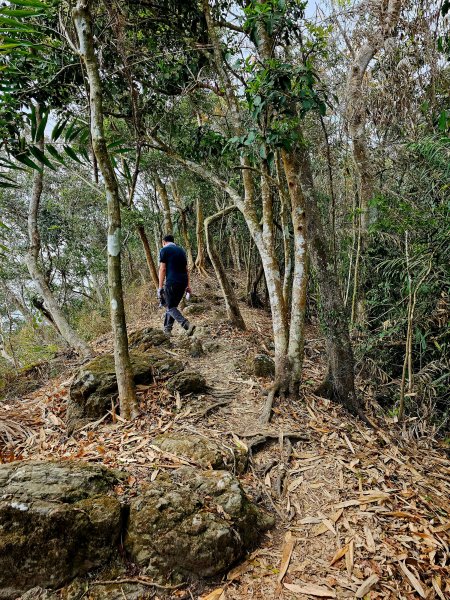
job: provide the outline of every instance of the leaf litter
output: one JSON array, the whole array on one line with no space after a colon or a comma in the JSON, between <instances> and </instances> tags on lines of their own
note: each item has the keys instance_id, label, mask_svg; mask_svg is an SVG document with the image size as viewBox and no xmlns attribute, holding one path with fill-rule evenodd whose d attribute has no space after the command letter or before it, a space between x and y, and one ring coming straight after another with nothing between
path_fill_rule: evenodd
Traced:
<instances>
[{"instance_id":1,"label":"leaf litter","mask_svg":"<svg viewBox=\"0 0 450 600\"><path fill-rule=\"evenodd\" d=\"M133 422L126 422L113 412L69 437L64 422L70 379L70 369L24 397L0 405L0 462L30 459L78 459L128 471L128 490L116 491L131 494L143 478L155 478L160 470L173 469L192 462L161 451L151 443L155 436L168 431L195 433L211 438L229 448L251 448L250 469L240 478L247 492L276 516L277 526L262 539L260 547L222 578L173 593L173 597L230 600L278 598L349 598L392 599L450 597L450 463L442 447L433 440L412 441L401 435L398 426L378 420L378 429L370 430L333 403L315 396L311 389L321 380L324 366L316 358L323 355L323 347L314 330L308 331L305 380L310 381L303 400L276 401L271 425L263 431L258 430L257 420L269 382L241 372L243 358L270 344L270 318L263 311L242 307L249 331L236 333L226 322L212 321L208 313L201 318L221 347L213 354L193 359L186 350L176 347L175 354L204 375L217 393L199 398L172 397L160 382L137 388L141 416ZM111 340L105 335L96 346L97 353L111 350ZM289 432L293 432L289 454L279 452ZM135 328L158 324L146 318L134 323Z\"/></svg>"}]
</instances>

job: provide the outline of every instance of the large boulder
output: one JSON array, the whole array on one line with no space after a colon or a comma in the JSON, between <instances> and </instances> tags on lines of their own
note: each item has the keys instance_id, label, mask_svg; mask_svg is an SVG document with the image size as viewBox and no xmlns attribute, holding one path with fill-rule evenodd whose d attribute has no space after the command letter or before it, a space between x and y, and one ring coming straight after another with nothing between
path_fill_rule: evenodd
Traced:
<instances>
[{"instance_id":1,"label":"large boulder","mask_svg":"<svg viewBox=\"0 0 450 600\"><path fill-rule=\"evenodd\" d=\"M191 574L202 576L213 576L225 571L256 542L260 533L273 525L273 519L247 498L238 480L228 471L202 471L186 467L169 474L160 474L156 480L144 486L136 498L131 500L128 528L125 540L125 547L133 561L141 567L147 575L159 579L163 574L181 577Z\"/></svg>"},{"instance_id":2,"label":"large boulder","mask_svg":"<svg viewBox=\"0 0 450 600\"><path fill-rule=\"evenodd\" d=\"M151 327L147 327L134 332L129 335L129 342L130 348L136 348L138 351L145 352L159 346L170 345L170 338L161 330Z\"/></svg>"},{"instance_id":3,"label":"large boulder","mask_svg":"<svg viewBox=\"0 0 450 600\"><path fill-rule=\"evenodd\" d=\"M32 587L58 588L74 578L106 563L111 557L120 538L121 528L121 505L111 492L122 476L105 468L75 461L43 462L32 461L0 465L0 599L15 598Z\"/></svg>"},{"instance_id":4,"label":"large boulder","mask_svg":"<svg viewBox=\"0 0 450 600\"><path fill-rule=\"evenodd\" d=\"M186 395L192 393L201 393L206 391L207 387L205 378L197 372L191 371L184 371L170 378L166 384L168 389L172 394L178 392L182 395Z\"/></svg>"},{"instance_id":5,"label":"large boulder","mask_svg":"<svg viewBox=\"0 0 450 600\"><path fill-rule=\"evenodd\" d=\"M99 418L106 414L111 408L111 403L116 401L118 397L118 391L113 353L98 357L82 366L76 374L71 385L67 413L67 423L69 432L90 420ZM153 373L152 362L146 353L131 352L130 356L134 377L135 384L150 384L153 380Z\"/></svg>"},{"instance_id":6,"label":"large boulder","mask_svg":"<svg viewBox=\"0 0 450 600\"><path fill-rule=\"evenodd\" d=\"M192 461L204 469L225 469L240 473L244 471L248 457L246 452L240 448L232 448L223 446L212 440L196 434L167 433L153 439L151 443L164 451L179 457L187 459Z\"/></svg>"}]
</instances>

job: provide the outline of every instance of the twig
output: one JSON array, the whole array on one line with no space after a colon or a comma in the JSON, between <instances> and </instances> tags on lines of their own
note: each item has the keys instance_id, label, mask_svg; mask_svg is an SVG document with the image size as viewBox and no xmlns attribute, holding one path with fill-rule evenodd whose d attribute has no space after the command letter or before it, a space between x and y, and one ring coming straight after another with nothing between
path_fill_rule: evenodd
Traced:
<instances>
[{"instance_id":1,"label":"twig","mask_svg":"<svg viewBox=\"0 0 450 600\"><path fill-rule=\"evenodd\" d=\"M216 408L224 406L229 405L231 401L229 400L223 400L221 401L220 401L210 405L201 411L199 411L190 415L191 417L202 418L208 414L208 413Z\"/></svg>"}]
</instances>

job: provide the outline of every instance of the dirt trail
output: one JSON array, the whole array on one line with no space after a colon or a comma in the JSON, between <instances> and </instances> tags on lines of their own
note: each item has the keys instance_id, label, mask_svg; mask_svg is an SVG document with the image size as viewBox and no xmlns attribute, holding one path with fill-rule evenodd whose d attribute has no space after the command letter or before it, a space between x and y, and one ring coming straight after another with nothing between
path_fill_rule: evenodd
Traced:
<instances>
[{"instance_id":1,"label":"dirt trail","mask_svg":"<svg viewBox=\"0 0 450 600\"><path fill-rule=\"evenodd\" d=\"M404 441L396 425L384 421L378 430L370 430L336 406L311 393L323 370L321 343L313 329L308 332L305 366L305 398L276 404L271 425L262 432L256 423L270 382L249 374L248 361L257 352L271 350L270 319L266 312L241 307L249 330L238 334L228 326L222 312L209 311L191 318L199 325L198 336L201 343L217 341L217 349L197 358L191 356L181 332L176 330L169 352L181 358L187 367L202 372L213 391L200 397L181 399L181 407L159 383L137 389L143 416L129 424L117 417L86 428L75 437L67 438L64 422L65 406L70 380L68 372L32 394L0 408L0 422L9 414L11 458L78 458L129 470L131 487L161 466L145 442L165 430L193 432L210 437L229 447L253 443L255 436L272 435L266 442L253 447L250 469L241 479L249 494L268 508L277 518L277 526L262 540L259 548L224 578L176 592L173 597L198 597L218 590L210 599L318 598L441 598L450 597L450 506L450 463L439 445ZM150 325L159 326L162 314L144 305L146 316L135 320L131 330ZM107 336L96 343L98 353L111 349L111 339ZM284 437L294 431L301 439Z\"/></svg>"}]
</instances>

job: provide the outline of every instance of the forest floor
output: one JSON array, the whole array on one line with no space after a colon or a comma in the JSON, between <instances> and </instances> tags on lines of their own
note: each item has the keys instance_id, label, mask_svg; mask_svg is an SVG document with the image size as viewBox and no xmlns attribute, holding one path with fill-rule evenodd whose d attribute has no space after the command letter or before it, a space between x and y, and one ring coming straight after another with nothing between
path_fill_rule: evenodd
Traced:
<instances>
[{"instance_id":1,"label":"forest floor","mask_svg":"<svg viewBox=\"0 0 450 600\"><path fill-rule=\"evenodd\" d=\"M259 547L222 578L194 583L172 593L172 598L202 598L227 600L279 598L368 598L372 599L450 598L450 464L443 445L433 440L411 441L393 421L374 416L378 426L372 430L334 404L312 393L324 373L324 354L321 336L312 326L307 331L305 365L305 387L303 399L275 402L273 420L263 432L257 422L271 381L250 375L249 360L257 353L271 351L271 320L266 312L240 305L249 330L238 333L227 324L224 313L213 309L191 319L201 326L210 328L208 336L220 344L215 352L193 359L183 345L181 331L174 329L172 352L188 366L204 375L213 392L200 397L174 399L162 385L137 386L142 416L130 423L115 415L84 428L74 437L68 437L65 425L66 401L76 361L67 361L63 372L33 392L0 404L0 441L3 445L2 460L75 458L129 471L129 485L136 485L156 470L177 466L163 461L147 448L151 438L166 431L198 433L225 445L247 444L258 435L272 436L253 448L249 469L240 479L249 495L264 505L276 518L276 526L261 539ZM129 319L130 332L149 325L159 327L162 315L143 293L135 295L135 305ZM96 353L111 351L112 339L107 334L94 343Z\"/></svg>"}]
</instances>

